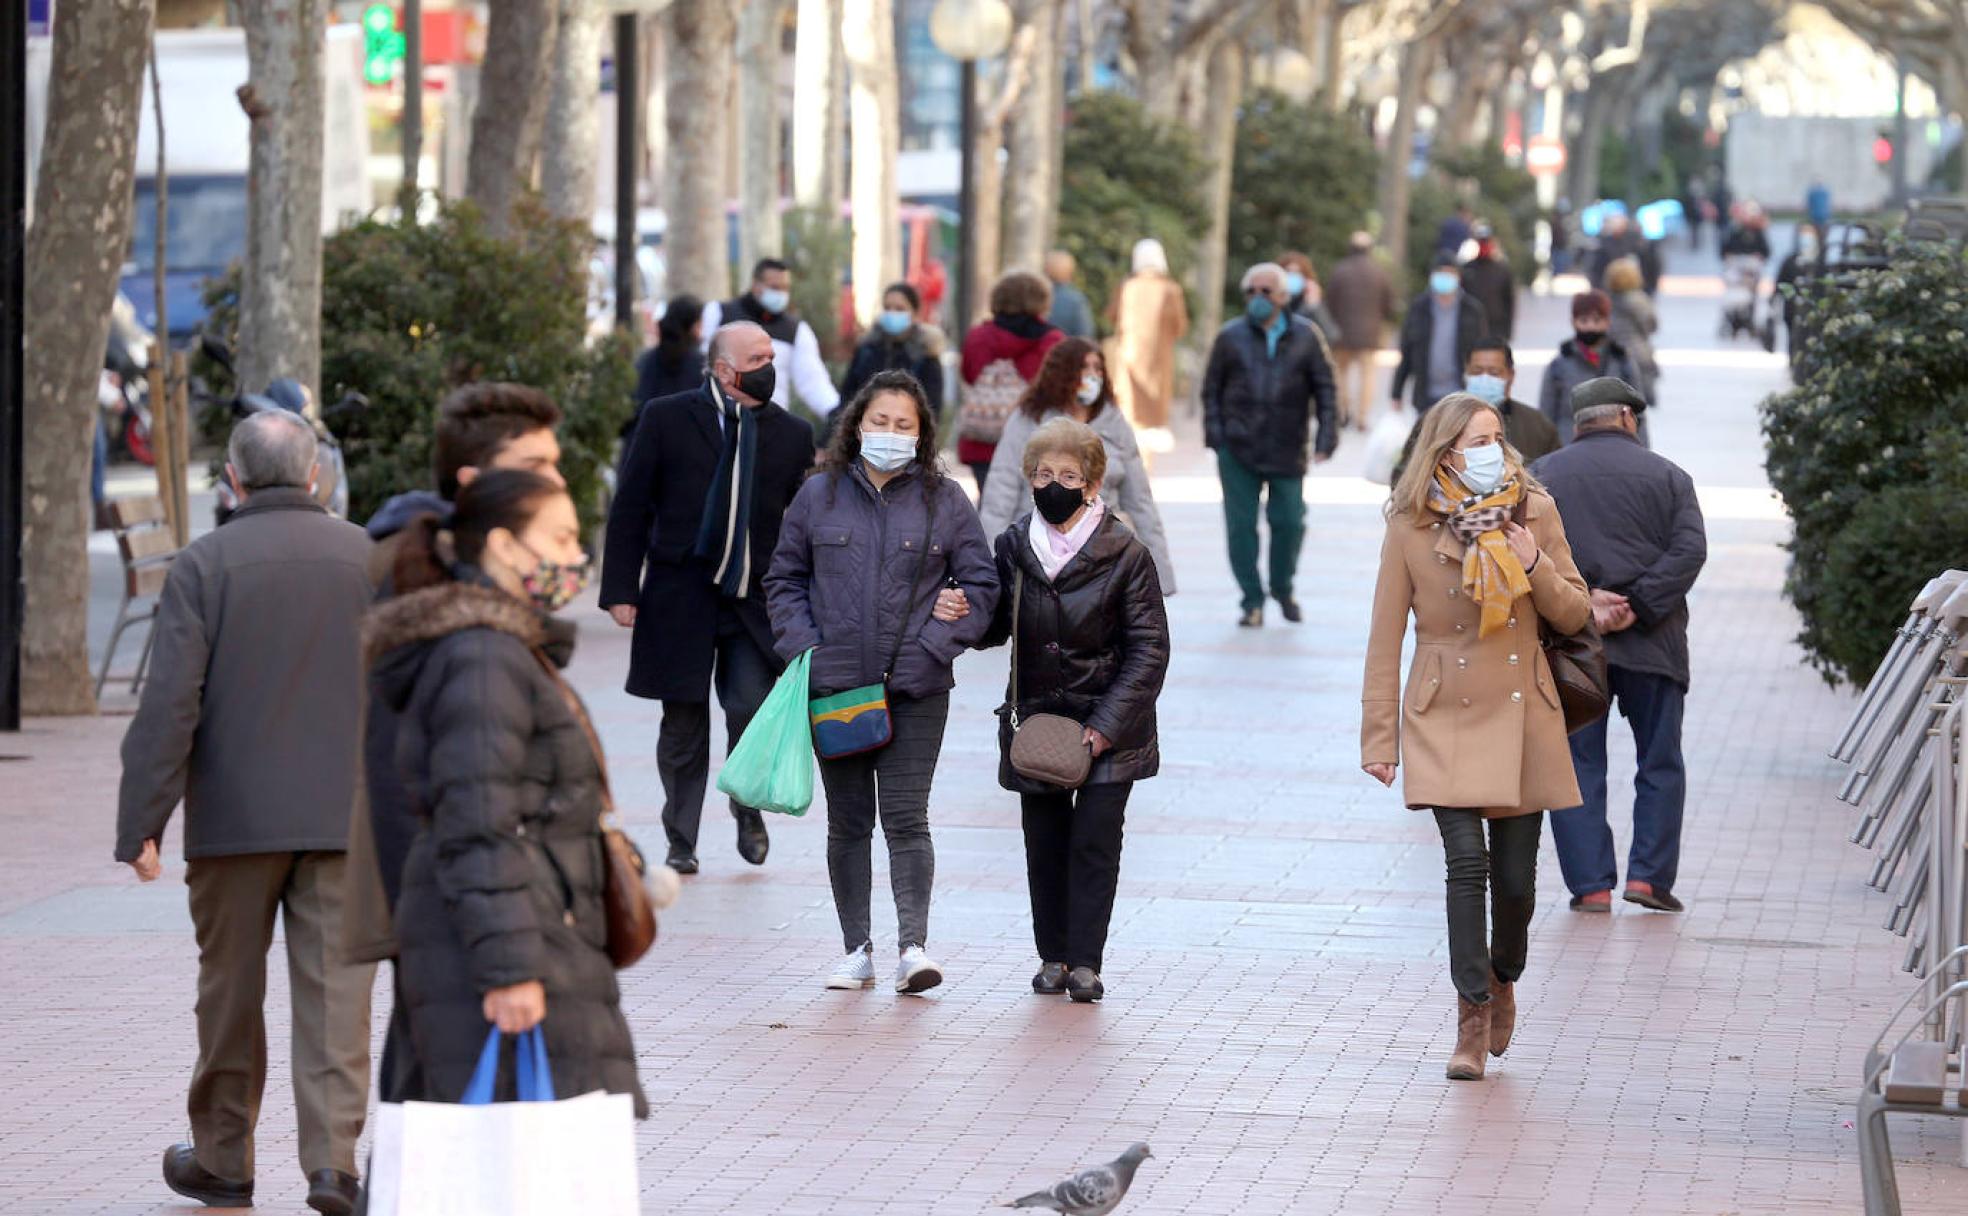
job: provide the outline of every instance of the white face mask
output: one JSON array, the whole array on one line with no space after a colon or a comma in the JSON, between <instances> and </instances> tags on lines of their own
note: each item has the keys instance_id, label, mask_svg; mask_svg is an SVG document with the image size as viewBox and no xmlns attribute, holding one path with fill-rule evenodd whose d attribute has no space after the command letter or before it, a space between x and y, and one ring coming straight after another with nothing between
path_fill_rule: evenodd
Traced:
<instances>
[{"instance_id":1,"label":"white face mask","mask_svg":"<svg viewBox=\"0 0 1968 1216\"><path fill-rule=\"evenodd\" d=\"M1465 469L1458 475L1467 487L1480 494L1487 494L1495 490L1503 481L1506 469L1502 445L1495 442L1458 451L1465 461Z\"/></svg>"},{"instance_id":2,"label":"white face mask","mask_svg":"<svg viewBox=\"0 0 1968 1216\"><path fill-rule=\"evenodd\" d=\"M893 473L907 466L917 455L918 437L890 432L876 432L863 430L861 434L861 457L876 472Z\"/></svg>"},{"instance_id":3,"label":"white face mask","mask_svg":"<svg viewBox=\"0 0 1968 1216\"><path fill-rule=\"evenodd\" d=\"M1104 380L1101 376L1087 375L1081 379L1076 395L1078 402L1083 405L1091 405L1099 398L1104 387Z\"/></svg>"}]
</instances>

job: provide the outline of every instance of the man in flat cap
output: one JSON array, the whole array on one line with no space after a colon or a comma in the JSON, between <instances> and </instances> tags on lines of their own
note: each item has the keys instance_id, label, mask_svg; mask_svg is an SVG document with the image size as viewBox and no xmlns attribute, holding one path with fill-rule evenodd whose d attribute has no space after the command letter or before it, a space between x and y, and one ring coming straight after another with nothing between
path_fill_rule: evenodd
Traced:
<instances>
[{"instance_id":1,"label":"man in flat cap","mask_svg":"<svg viewBox=\"0 0 1968 1216\"><path fill-rule=\"evenodd\" d=\"M1637 754L1633 835L1623 899L1645 908L1669 913L1684 910L1673 891L1678 869L1686 778L1681 748L1683 707L1690 680L1687 595L1707 558L1705 528L1692 479L1684 470L1642 445L1637 434L1647 401L1631 384L1611 376L1579 383L1569 404L1577 435L1570 445L1537 461L1533 468L1558 505L1577 565L1592 591L1595 623L1604 636L1614 700L1633 731ZM1607 822L1607 720L1602 719L1569 739L1584 805L1551 813L1550 823L1573 911L1609 913L1618 876L1613 833Z\"/></svg>"}]
</instances>

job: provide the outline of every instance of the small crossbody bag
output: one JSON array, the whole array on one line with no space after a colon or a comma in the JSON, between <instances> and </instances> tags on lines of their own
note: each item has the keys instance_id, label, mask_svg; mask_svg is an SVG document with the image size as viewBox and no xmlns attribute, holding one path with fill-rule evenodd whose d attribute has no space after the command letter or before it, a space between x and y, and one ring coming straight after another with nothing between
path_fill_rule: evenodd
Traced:
<instances>
[{"instance_id":1,"label":"small crossbody bag","mask_svg":"<svg viewBox=\"0 0 1968 1216\"><path fill-rule=\"evenodd\" d=\"M1012 736L1007 760L1014 772L1027 779L1066 789L1078 789L1089 777L1093 760L1082 723L1059 714L1034 714L1021 719L1019 712L1018 667L1019 659L1018 630L1025 574L1022 566L1016 573L1012 621L1011 698L1007 713Z\"/></svg>"},{"instance_id":2,"label":"small crossbody bag","mask_svg":"<svg viewBox=\"0 0 1968 1216\"><path fill-rule=\"evenodd\" d=\"M908 624L934 532L934 491L925 483L926 526L895 641L880 681L810 700L808 710L816 756L827 761L879 750L893 741L893 725L888 686L908 634Z\"/></svg>"}]
</instances>

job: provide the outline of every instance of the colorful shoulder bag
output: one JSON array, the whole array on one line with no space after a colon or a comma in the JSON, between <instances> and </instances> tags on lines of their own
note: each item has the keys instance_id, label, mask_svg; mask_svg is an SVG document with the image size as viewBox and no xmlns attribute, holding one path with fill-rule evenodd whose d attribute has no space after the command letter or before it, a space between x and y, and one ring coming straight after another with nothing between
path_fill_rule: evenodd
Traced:
<instances>
[{"instance_id":1,"label":"colorful shoulder bag","mask_svg":"<svg viewBox=\"0 0 1968 1216\"><path fill-rule=\"evenodd\" d=\"M810 700L808 708L815 753L826 761L878 750L892 742L893 728L887 685L900 655L933 534L934 514L934 491L925 482L926 526L894 645L880 681Z\"/></svg>"}]
</instances>

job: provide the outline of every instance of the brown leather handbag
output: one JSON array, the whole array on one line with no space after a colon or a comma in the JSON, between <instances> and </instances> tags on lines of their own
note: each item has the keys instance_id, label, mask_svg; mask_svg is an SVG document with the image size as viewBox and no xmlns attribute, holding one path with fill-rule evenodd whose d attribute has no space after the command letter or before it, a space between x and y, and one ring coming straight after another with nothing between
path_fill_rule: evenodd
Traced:
<instances>
[{"instance_id":1,"label":"brown leather handbag","mask_svg":"<svg viewBox=\"0 0 1968 1216\"><path fill-rule=\"evenodd\" d=\"M1027 779L1066 789L1078 789L1091 773L1092 757L1081 723L1063 715L1037 714L1021 719L1018 712L1018 624L1024 578L1022 567L1016 575L1012 623L1011 699L1007 708L1012 737L1007 759L1014 772Z\"/></svg>"},{"instance_id":2,"label":"brown leather handbag","mask_svg":"<svg viewBox=\"0 0 1968 1216\"><path fill-rule=\"evenodd\" d=\"M1567 635L1556 630L1539 616L1540 644L1553 679L1568 735L1605 718L1611 707L1610 677L1602 638L1590 616L1579 631ZM1512 512L1513 520L1521 526L1528 526L1525 502L1521 499Z\"/></svg>"}]
</instances>

